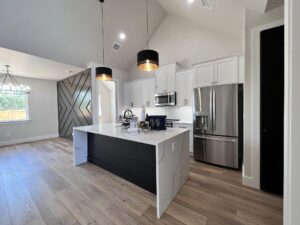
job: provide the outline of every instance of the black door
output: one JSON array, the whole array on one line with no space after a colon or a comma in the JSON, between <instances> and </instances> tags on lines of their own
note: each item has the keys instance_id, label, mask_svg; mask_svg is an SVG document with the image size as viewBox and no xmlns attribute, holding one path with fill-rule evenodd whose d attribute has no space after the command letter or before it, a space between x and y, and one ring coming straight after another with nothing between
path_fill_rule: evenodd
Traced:
<instances>
[{"instance_id":1,"label":"black door","mask_svg":"<svg viewBox=\"0 0 300 225\"><path fill-rule=\"evenodd\" d=\"M261 132L261 189L268 192L283 195L283 178L284 144L284 26L277 27L267 30L261 32L261 82L261 103L260 101L261 110L260 114L261 118L261 122L260 126Z\"/></svg>"}]
</instances>

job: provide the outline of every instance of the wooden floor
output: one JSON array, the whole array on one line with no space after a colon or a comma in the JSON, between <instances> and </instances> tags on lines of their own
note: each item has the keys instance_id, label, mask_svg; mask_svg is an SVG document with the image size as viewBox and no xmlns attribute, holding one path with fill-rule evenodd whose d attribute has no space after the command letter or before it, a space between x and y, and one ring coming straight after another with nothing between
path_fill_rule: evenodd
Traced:
<instances>
[{"instance_id":1,"label":"wooden floor","mask_svg":"<svg viewBox=\"0 0 300 225\"><path fill-rule=\"evenodd\" d=\"M75 168L72 163L72 142L62 139L52 139L44 141L0 148L0 225L27 225L31 224L40 225L58 225L62 224L73 225L97 224L136 225L150 225L154 224L163 225L203 224L212 225L258 224L265 225L273 225L282 224L282 202L281 198L243 187L241 183L241 176L239 172L206 165L191 160L191 170L190 177L174 201L160 220L156 220L155 196L148 192L91 164L87 164Z\"/></svg>"}]
</instances>

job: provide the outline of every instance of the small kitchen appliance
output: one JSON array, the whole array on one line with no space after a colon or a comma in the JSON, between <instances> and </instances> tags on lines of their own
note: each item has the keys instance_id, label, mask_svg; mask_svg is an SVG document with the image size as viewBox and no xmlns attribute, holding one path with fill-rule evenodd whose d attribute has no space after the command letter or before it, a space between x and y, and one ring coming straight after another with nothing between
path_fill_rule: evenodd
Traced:
<instances>
[{"instance_id":1,"label":"small kitchen appliance","mask_svg":"<svg viewBox=\"0 0 300 225\"><path fill-rule=\"evenodd\" d=\"M150 125L151 130L166 130L166 120L167 116L163 115L150 115L152 116L147 115L145 120L149 122L149 127Z\"/></svg>"},{"instance_id":2,"label":"small kitchen appliance","mask_svg":"<svg viewBox=\"0 0 300 225\"><path fill-rule=\"evenodd\" d=\"M159 107L166 106L175 106L176 104L176 92L164 92L166 93L155 94L155 106Z\"/></svg>"}]
</instances>

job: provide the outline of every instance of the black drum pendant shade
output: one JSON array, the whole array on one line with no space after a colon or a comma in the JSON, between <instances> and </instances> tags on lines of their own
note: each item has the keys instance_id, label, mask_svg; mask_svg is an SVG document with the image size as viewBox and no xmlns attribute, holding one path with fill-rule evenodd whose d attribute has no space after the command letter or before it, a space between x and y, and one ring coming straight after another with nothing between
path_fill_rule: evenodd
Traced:
<instances>
[{"instance_id":1,"label":"black drum pendant shade","mask_svg":"<svg viewBox=\"0 0 300 225\"><path fill-rule=\"evenodd\" d=\"M98 80L107 81L112 80L112 69L107 67L97 67L96 70L96 79Z\"/></svg>"},{"instance_id":2,"label":"black drum pendant shade","mask_svg":"<svg viewBox=\"0 0 300 225\"><path fill-rule=\"evenodd\" d=\"M137 58L137 64L140 70L145 71L154 71L158 69L159 65L159 56L158 52L157 52L153 50L147 49L139 52Z\"/></svg>"},{"instance_id":3,"label":"black drum pendant shade","mask_svg":"<svg viewBox=\"0 0 300 225\"><path fill-rule=\"evenodd\" d=\"M98 80L107 81L112 80L112 69L108 67L102 66L96 68L96 79ZM104 16L103 7L104 0L99 0L102 4L102 43L103 41L102 47L103 65L105 61L104 54L104 21L103 23L104 19L103 20Z\"/></svg>"},{"instance_id":4,"label":"black drum pendant shade","mask_svg":"<svg viewBox=\"0 0 300 225\"><path fill-rule=\"evenodd\" d=\"M138 68L142 71L147 71L145 72L153 71L157 70L159 67L159 56L158 52L150 49L146 49L139 52L138 51L137 58L137 64ZM148 12L149 14L148 4L148 0L146 0L146 12L147 38L147 48L149 48L149 17Z\"/></svg>"}]
</instances>

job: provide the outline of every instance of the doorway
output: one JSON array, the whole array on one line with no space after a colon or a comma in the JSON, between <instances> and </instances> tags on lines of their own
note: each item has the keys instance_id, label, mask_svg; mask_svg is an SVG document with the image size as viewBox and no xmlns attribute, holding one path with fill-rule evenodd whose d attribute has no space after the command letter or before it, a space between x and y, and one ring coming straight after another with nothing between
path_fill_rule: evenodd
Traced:
<instances>
[{"instance_id":1,"label":"doorway","mask_svg":"<svg viewBox=\"0 0 300 225\"><path fill-rule=\"evenodd\" d=\"M116 94L116 81L99 81L99 92L98 96L99 106L99 120L100 124L107 123L111 123L116 122L117 115Z\"/></svg>"},{"instance_id":2,"label":"doorway","mask_svg":"<svg viewBox=\"0 0 300 225\"><path fill-rule=\"evenodd\" d=\"M284 158L284 26L280 26L262 31L260 34L260 93L260 144L261 148L260 155L260 186L263 191L281 195L283 194L283 174L284 170L283 166Z\"/></svg>"}]
</instances>

